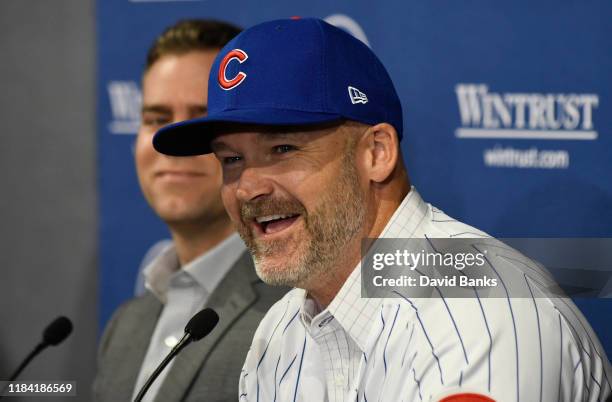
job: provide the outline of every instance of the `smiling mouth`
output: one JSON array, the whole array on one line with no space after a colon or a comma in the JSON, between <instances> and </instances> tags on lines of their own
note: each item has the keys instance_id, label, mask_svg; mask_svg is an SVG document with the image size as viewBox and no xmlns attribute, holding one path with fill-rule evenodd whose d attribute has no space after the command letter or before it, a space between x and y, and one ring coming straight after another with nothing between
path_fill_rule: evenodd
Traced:
<instances>
[{"instance_id":1,"label":"smiling mouth","mask_svg":"<svg viewBox=\"0 0 612 402\"><path fill-rule=\"evenodd\" d=\"M280 232L290 227L300 216L299 214L278 214L272 215L263 216L255 218L255 224L261 233L266 234L271 234Z\"/></svg>"}]
</instances>

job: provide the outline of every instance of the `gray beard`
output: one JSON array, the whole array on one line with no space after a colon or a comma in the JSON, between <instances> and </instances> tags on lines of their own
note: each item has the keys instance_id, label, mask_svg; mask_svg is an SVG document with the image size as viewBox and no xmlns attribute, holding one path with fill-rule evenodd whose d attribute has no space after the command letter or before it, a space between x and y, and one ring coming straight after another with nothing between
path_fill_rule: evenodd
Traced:
<instances>
[{"instance_id":1,"label":"gray beard","mask_svg":"<svg viewBox=\"0 0 612 402\"><path fill-rule=\"evenodd\" d=\"M366 213L365 209L364 196L360 190L358 177L352 158L348 155L343 158L342 174L334 184L330 185L327 192L323 195L318 207L312 214L302 214L307 235L305 239L297 239L291 238L273 242L259 243L249 233L245 236L243 231L239 231L252 254L257 274L265 282L271 285L282 285L296 287L303 287L308 283L331 275L347 244L360 232L364 225ZM287 248L289 244L301 245L306 241L305 250L292 260L283 261L281 266L269 266L266 262L266 255L278 255L282 253L289 255Z\"/></svg>"}]
</instances>

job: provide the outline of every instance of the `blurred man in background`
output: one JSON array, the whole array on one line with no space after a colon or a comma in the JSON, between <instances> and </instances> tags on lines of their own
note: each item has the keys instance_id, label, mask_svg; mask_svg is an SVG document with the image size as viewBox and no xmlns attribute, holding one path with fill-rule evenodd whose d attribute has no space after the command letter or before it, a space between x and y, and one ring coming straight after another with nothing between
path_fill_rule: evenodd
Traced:
<instances>
[{"instance_id":1,"label":"blurred man in background","mask_svg":"<svg viewBox=\"0 0 612 402\"><path fill-rule=\"evenodd\" d=\"M220 49L241 30L224 22L204 20L191 20L178 22L158 37L149 51L142 82L143 92L142 120L136 143L135 160L140 186L147 201L159 217L166 222L174 242L152 261L144 271L147 293L126 303L117 310L106 328L100 344L97 376L94 386L95 401L125 401L134 397L152 372L182 336L186 322L204 306L213 308L220 316L219 324L209 336L175 359L153 384L143 400L154 401L228 400L235 399L240 370L255 328L269 306L281 296L282 292L265 286L255 275L251 260L224 209L220 195L222 180L220 165L212 154L181 159L158 154L152 147L152 136L161 126L205 115L207 111L208 76L214 59Z\"/></svg>"}]
</instances>

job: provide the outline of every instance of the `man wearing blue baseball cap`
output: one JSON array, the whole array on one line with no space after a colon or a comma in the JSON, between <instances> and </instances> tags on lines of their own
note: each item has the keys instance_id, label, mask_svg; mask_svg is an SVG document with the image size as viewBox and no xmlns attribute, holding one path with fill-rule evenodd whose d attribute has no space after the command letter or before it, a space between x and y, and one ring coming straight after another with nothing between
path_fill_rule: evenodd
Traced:
<instances>
[{"instance_id":1,"label":"man wearing blue baseball cap","mask_svg":"<svg viewBox=\"0 0 612 402\"><path fill-rule=\"evenodd\" d=\"M610 393L611 367L598 339L575 306L568 299L547 297L537 266L528 272L514 261L523 257L510 249L499 279L514 275L538 298L478 298L444 298L423 298L397 292L398 297L362 298L362 239L375 238L488 238L487 234L451 218L425 202L410 184L400 150L403 130L401 104L385 68L369 48L345 32L317 19L296 19L267 22L248 29L226 45L214 62L209 82L209 116L168 126L155 134L154 147L162 153L179 156L214 152L223 167L222 198L228 213L251 252L259 275L266 283L296 287L268 311L255 335L240 378L239 397L241 401L490 401L602 399Z\"/></svg>"}]
</instances>

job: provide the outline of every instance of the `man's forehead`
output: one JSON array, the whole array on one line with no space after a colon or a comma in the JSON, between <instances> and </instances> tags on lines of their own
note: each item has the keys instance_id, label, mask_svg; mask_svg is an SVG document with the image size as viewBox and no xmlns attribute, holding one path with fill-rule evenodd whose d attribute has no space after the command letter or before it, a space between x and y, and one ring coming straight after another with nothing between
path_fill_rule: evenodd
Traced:
<instances>
[{"instance_id":1,"label":"man's forehead","mask_svg":"<svg viewBox=\"0 0 612 402\"><path fill-rule=\"evenodd\" d=\"M289 129L285 130L276 128L270 129L259 129L255 128L253 129L218 133L211 142L211 147L214 151L226 148L233 139L240 138L240 141L244 141L246 136L250 137L253 141L264 141L262 142L271 141L288 140L304 142L311 141L323 135L332 132L327 130L323 131L324 130L315 131L311 130L303 131L304 130Z\"/></svg>"}]
</instances>

